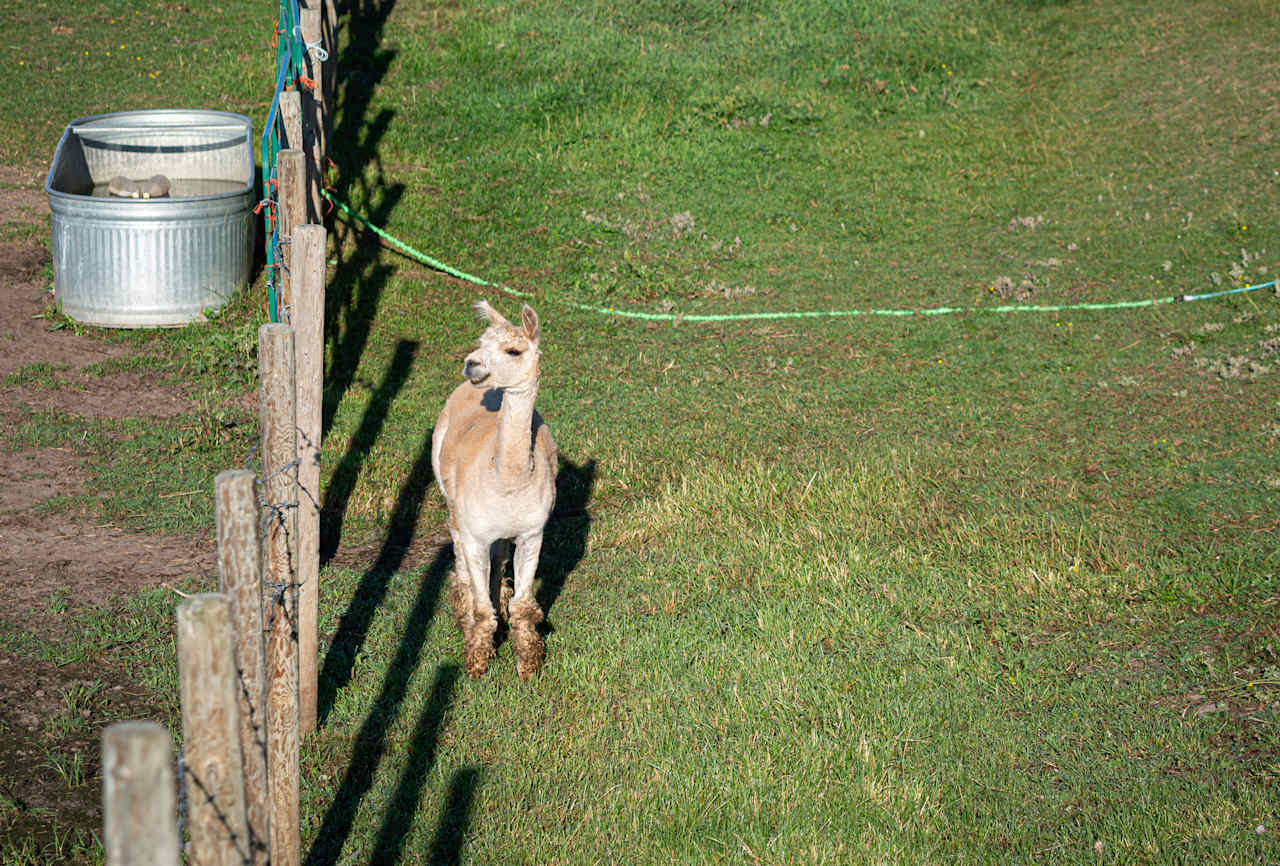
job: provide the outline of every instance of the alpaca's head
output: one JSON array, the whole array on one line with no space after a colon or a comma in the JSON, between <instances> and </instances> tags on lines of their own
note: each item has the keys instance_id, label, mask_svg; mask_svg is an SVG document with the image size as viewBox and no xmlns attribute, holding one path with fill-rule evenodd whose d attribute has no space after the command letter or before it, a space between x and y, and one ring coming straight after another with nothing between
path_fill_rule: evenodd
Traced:
<instances>
[{"instance_id":1,"label":"alpaca's head","mask_svg":"<svg viewBox=\"0 0 1280 866\"><path fill-rule=\"evenodd\" d=\"M476 311L489 325L479 340L479 347L464 360L463 375L474 384L506 389L536 385L539 373L539 320L534 310L527 303L523 306L520 326L513 325L485 301L481 300L475 306Z\"/></svg>"}]
</instances>

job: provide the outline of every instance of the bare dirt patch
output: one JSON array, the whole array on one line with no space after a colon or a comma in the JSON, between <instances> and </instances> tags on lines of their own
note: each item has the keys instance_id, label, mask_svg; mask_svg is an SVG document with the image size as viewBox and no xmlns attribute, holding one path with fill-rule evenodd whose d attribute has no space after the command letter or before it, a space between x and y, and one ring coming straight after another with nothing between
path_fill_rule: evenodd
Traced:
<instances>
[{"instance_id":1,"label":"bare dirt patch","mask_svg":"<svg viewBox=\"0 0 1280 866\"><path fill-rule=\"evenodd\" d=\"M90 364L127 356L130 352L126 347L105 345L86 335L76 334L72 328L51 332L48 319L39 318L48 311L51 300L44 272L50 256L42 245L26 242L0 242L0 377L6 377L25 366L37 363L66 365L77 371ZM0 191L0 202L8 193Z\"/></svg>"},{"instance_id":2,"label":"bare dirt patch","mask_svg":"<svg viewBox=\"0 0 1280 866\"><path fill-rule=\"evenodd\" d=\"M31 223L43 221L47 218L49 211L47 194L43 190L43 176L38 170L22 169L0 166L0 187L8 187L0 190L0 225L7 223Z\"/></svg>"},{"instance_id":3,"label":"bare dirt patch","mask_svg":"<svg viewBox=\"0 0 1280 866\"><path fill-rule=\"evenodd\" d=\"M18 657L0 649L0 727L4 744L0 751L0 837L37 855L31 862L54 862L59 859L48 841L48 822L52 815L65 837L69 830L87 845L90 828L101 827L99 731L113 721L157 715L147 695L125 678L87 665L59 667L47 662Z\"/></svg>"},{"instance_id":4,"label":"bare dirt patch","mask_svg":"<svg viewBox=\"0 0 1280 866\"><path fill-rule=\"evenodd\" d=\"M193 400L180 389L162 385L157 375L135 369L104 373L89 366L131 356L130 347L110 344L72 327L51 327L47 248L35 240L0 240L0 631L32 638L32 646L74 643L76 613L117 607L142 589L196 577L208 585L216 571L215 548L211 537L152 536L125 530L103 519L93 507L90 485L95 454L70 448L17 448L7 434L36 413L68 414L83 418L172 417L194 410ZM107 657L91 665L54 665L23 642L0 645L0 852L27 851L35 862L62 862L80 857L56 842L70 832L87 845L90 832L101 830L99 744L102 728L115 719L159 717L160 700L132 682L127 671ZM5 237L40 235L20 228L46 221L48 210L38 175L0 166L0 225L21 224Z\"/></svg>"},{"instance_id":5,"label":"bare dirt patch","mask_svg":"<svg viewBox=\"0 0 1280 866\"><path fill-rule=\"evenodd\" d=\"M65 617L48 613L53 606L74 609L105 607L145 589L195 577L211 583L216 576L216 545L211 537L150 535L128 531L98 517L83 506L67 511L48 506L58 497L81 497L87 490L89 457L66 448L45 448L16 452L0 452L0 620L42 637L64 638Z\"/></svg>"},{"instance_id":6,"label":"bare dirt patch","mask_svg":"<svg viewBox=\"0 0 1280 866\"><path fill-rule=\"evenodd\" d=\"M179 390L158 384L156 376L133 372L125 372L101 377L88 375L59 373L55 377L56 387L46 388L13 387L0 389L0 400L16 402L38 411L54 411L77 416L115 419L145 417L152 418L169 418L195 411L195 402Z\"/></svg>"},{"instance_id":7,"label":"bare dirt patch","mask_svg":"<svg viewBox=\"0 0 1280 866\"><path fill-rule=\"evenodd\" d=\"M144 588L199 576L207 586L216 571L215 547L212 539L142 535L105 523L86 510L61 511L47 507L52 499L85 493L90 457L61 447L0 453L0 630L12 630L45 642L74 642L75 614L88 609L111 609ZM92 665L60 665L0 646L0 843L33 853L36 862L62 862L54 837L69 837L88 846L91 832L101 827L100 739L102 728L114 721L133 718L165 719L161 701L130 680L129 673L106 656Z\"/></svg>"},{"instance_id":8,"label":"bare dirt patch","mask_svg":"<svg viewBox=\"0 0 1280 866\"><path fill-rule=\"evenodd\" d=\"M101 375L87 370L91 365L131 356L130 347L109 345L71 328L52 329L48 312L51 299L44 274L49 253L36 243L0 243L0 402L45 411L49 410L90 417L171 417L195 410L194 402L180 389L160 385L156 375L130 370ZM35 387L23 381L22 372L41 364L51 371L42 387Z\"/></svg>"},{"instance_id":9,"label":"bare dirt patch","mask_svg":"<svg viewBox=\"0 0 1280 866\"><path fill-rule=\"evenodd\" d=\"M80 476L83 459L68 449L51 448L21 453L0 454L0 487L4 492L0 504L0 522L11 514L25 511L57 496L80 491L83 487Z\"/></svg>"},{"instance_id":10,"label":"bare dirt patch","mask_svg":"<svg viewBox=\"0 0 1280 866\"><path fill-rule=\"evenodd\" d=\"M0 519L0 573L6 577L0 601L6 611L22 610L37 612L59 597L76 607L101 607L142 590L193 577L214 578L216 566L214 542L210 539L142 535L124 530L109 523L93 523L90 514L36 513L13 514ZM9 619L9 614L0 612L0 619ZM29 624L36 614L24 618Z\"/></svg>"},{"instance_id":11,"label":"bare dirt patch","mask_svg":"<svg viewBox=\"0 0 1280 866\"><path fill-rule=\"evenodd\" d=\"M49 252L40 244L28 242L2 242L0 246L0 376L7 376L24 366L36 363L68 364L78 370L89 364L127 355L127 348L105 346L87 336L75 334L73 330L51 331L47 319L41 317L46 314L52 301L45 275L45 267L49 262ZM0 192L0 202L6 193Z\"/></svg>"}]
</instances>

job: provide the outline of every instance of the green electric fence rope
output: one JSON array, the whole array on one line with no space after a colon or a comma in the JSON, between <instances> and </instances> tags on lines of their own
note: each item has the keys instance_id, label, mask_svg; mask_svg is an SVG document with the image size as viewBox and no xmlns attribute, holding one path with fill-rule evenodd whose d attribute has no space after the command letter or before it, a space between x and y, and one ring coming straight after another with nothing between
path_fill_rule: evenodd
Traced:
<instances>
[{"instance_id":1,"label":"green electric fence rope","mask_svg":"<svg viewBox=\"0 0 1280 866\"><path fill-rule=\"evenodd\" d=\"M789 319L929 316L968 313L993 313L1095 311L1130 309L1204 300L1255 291L1278 285L1275 280L1260 284L1206 293L1112 302L1046 305L1022 304L991 306L945 306L926 308L882 308L816 311L790 311L726 314L695 314L653 313L617 309L584 303L556 296L547 296L547 300L562 306L600 314L643 321L705 323ZM532 298L534 294L482 279L437 260L392 236L325 191L321 193L340 211L358 222L399 251L433 269L475 285L495 289L518 298Z\"/></svg>"}]
</instances>

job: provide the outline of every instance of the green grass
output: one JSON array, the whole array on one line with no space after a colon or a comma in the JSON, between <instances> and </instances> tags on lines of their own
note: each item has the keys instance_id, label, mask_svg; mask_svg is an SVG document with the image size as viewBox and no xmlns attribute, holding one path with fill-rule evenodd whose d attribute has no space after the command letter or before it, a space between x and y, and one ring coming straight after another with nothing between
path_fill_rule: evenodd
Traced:
<instances>
[{"instance_id":1,"label":"green grass","mask_svg":"<svg viewBox=\"0 0 1280 866\"><path fill-rule=\"evenodd\" d=\"M445 517L426 462L430 427L478 330L468 306L480 294L513 311L517 302L434 274L339 221L330 276L325 504L330 537L373 542L367 563L327 569L322 612L322 728L303 745L303 828L309 863L466 862L1264 862L1275 859L1280 817L1280 643L1276 637L1280 314L1273 291L1135 310L645 325L581 312L560 299L669 314L748 312L1121 301L1271 281L1280 269L1280 165L1274 161L1277 10L1261 0L1085 3L869 0L861 3L680 2L554 4L537 2L355 9L343 24L334 194L395 235L470 272L535 292L545 334L541 407L569 464L541 570L551 629L546 671L524 686L505 646L485 680L469 682L442 590L451 562L408 545L443 533ZM249 454L253 429L234 401L253 385L253 334L264 310L260 283L213 324L176 333L109 335L206 394L198 415L167 425L28 416L14 445L87 440L111 517L150 531L208 531L209 502L157 494L196 489ZM129 107L152 87L167 102L265 113L268 49L249 51L251 3L218 17L197 9L156 80L92 57L115 90L59 89L60 41L30 54L43 75L22 93L34 116L59 118ZM6 157L51 152L55 132L12 122ZM172 689L171 658L147 664L150 638L128 657L158 690ZM37 34L53 7L5 6L5 21ZM116 625L87 619L88 652L111 656ZM82 36L125 6L59 13ZM154 599L134 612L131 629L163 631ZM208 46L198 73L171 74L180 58ZM72 647L31 647L49 657L79 658Z\"/></svg>"},{"instance_id":2,"label":"green grass","mask_svg":"<svg viewBox=\"0 0 1280 866\"><path fill-rule=\"evenodd\" d=\"M46 362L37 362L25 365L18 370L5 377L3 384L7 386L26 387L36 389L57 389L66 386L56 374L69 369L69 365L63 364L57 365Z\"/></svg>"},{"instance_id":3,"label":"green grass","mask_svg":"<svg viewBox=\"0 0 1280 866\"><path fill-rule=\"evenodd\" d=\"M43 228L38 224L27 222L4 222L0 227L0 242L29 242L41 238L44 234Z\"/></svg>"}]
</instances>

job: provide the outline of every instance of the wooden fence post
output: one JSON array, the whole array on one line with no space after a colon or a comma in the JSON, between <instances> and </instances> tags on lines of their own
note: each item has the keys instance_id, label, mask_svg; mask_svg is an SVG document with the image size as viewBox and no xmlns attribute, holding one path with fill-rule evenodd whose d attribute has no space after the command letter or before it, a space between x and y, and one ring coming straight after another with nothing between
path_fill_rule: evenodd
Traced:
<instances>
[{"instance_id":1,"label":"wooden fence post","mask_svg":"<svg viewBox=\"0 0 1280 866\"><path fill-rule=\"evenodd\" d=\"M235 636L235 660L240 681L239 696L240 725L239 736L243 770L250 853L252 866L265 866L270 860L268 846L269 811L266 747L265 667L262 616L261 545L259 537L260 513L255 474L248 470L227 470L215 477L215 513L220 592L226 594L231 602Z\"/></svg>"},{"instance_id":2,"label":"wooden fence post","mask_svg":"<svg viewBox=\"0 0 1280 866\"><path fill-rule=\"evenodd\" d=\"M275 587L270 603L267 648L267 757L271 804L269 821L270 847L273 866L296 866L300 861L299 794L298 678L296 565L297 515L298 511L294 333L291 327L277 323L259 327L260 409L263 460L264 496L269 509L265 567L269 583Z\"/></svg>"},{"instance_id":3,"label":"wooden fence post","mask_svg":"<svg viewBox=\"0 0 1280 866\"><path fill-rule=\"evenodd\" d=\"M180 850L176 817L176 792L172 740L168 730L155 722L128 721L108 725L102 736L103 816L103 846L106 866L178 866Z\"/></svg>"},{"instance_id":4,"label":"wooden fence post","mask_svg":"<svg viewBox=\"0 0 1280 866\"><path fill-rule=\"evenodd\" d=\"M314 730L317 721L319 584L321 477L322 393L323 388L326 231L320 225L297 226L293 232L294 314L296 364L296 396L299 458L298 535L298 628L300 733L304 735Z\"/></svg>"},{"instance_id":5,"label":"wooden fence post","mask_svg":"<svg viewBox=\"0 0 1280 866\"><path fill-rule=\"evenodd\" d=\"M177 606L177 639L183 726L184 756L191 849L202 866L241 866L248 857L248 841L240 750L236 676L229 600L223 595L207 593L190 596Z\"/></svg>"},{"instance_id":6,"label":"wooden fence post","mask_svg":"<svg viewBox=\"0 0 1280 866\"><path fill-rule=\"evenodd\" d=\"M306 210L307 199L305 163L300 156L297 163L284 164L293 157L285 157L285 153L304 153L305 146L304 110L302 93L295 89L281 92L279 99L280 150L277 156L277 199L279 206L280 229L279 234L282 241L288 237L290 227L307 223ZM283 255L287 256L288 247L285 243Z\"/></svg>"},{"instance_id":7,"label":"wooden fence post","mask_svg":"<svg viewBox=\"0 0 1280 866\"><path fill-rule=\"evenodd\" d=\"M296 90L287 90L280 93L278 110L280 127L281 149L288 149L301 150L303 146L303 122L302 101L300 92Z\"/></svg>"},{"instance_id":8,"label":"wooden fence post","mask_svg":"<svg viewBox=\"0 0 1280 866\"><path fill-rule=\"evenodd\" d=\"M322 83L326 109L324 116L324 138L325 148L322 154L327 165L331 157L331 151L333 140L333 113L338 54L337 49L338 26L337 19L336 0L320 0L323 11L321 26L323 43L329 58L322 66ZM321 182L323 186L324 172L321 171ZM321 221L327 223L328 219Z\"/></svg>"},{"instance_id":9,"label":"wooden fence post","mask_svg":"<svg viewBox=\"0 0 1280 866\"><path fill-rule=\"evenodd\" d=\"M332 105L333 89L336 67L338 16L335 0L304 0L303 5L305 9L314 9L318 16L319 37L306 35L308 41L319 41L328 56L321 67L322 77L316 81L321 86L326 105ZM309 29L304 10L302 24L304 34L315 32ZM326 127L324 142L331 141L331 127ZM330 119L327 112L326 119Z\"/></svg>"},{"instance_id":10,"label":"wooden fence post","mask_svg":"<svg viewBox=\"0 0 1280 866\"><path fill-rule=\"evenodd\" d=\"M323 38L322 10L318 4L314 1L299 11L303 43L316 46L306 52L306 64L314 87L304 95L303 148L307 157L308 167L306 183L309 203L309 222L318 224L322 223L323 205L320 193L322 185L324 159L327 153L326 123L325 119L328 109L324 87L324 67L329 64L319 58L327 53Z\"/></svg>"},{"instance_id":11,"label":"wooden fence post","mask_svg":"<svg viewBox=\"0 0 1280 866\"><path fill-rule=\"evenodd\" d=\"M293 305L292 276L292 235L295 228L308 222L306 215L308 205L306 184L307 170L303 151L291 148L280 151L277 158L279 238L281 242L281 290L282 306L288 309L291 318ZM287 322L291 319L281 319Z\"/></svg>"}]
</instances>

